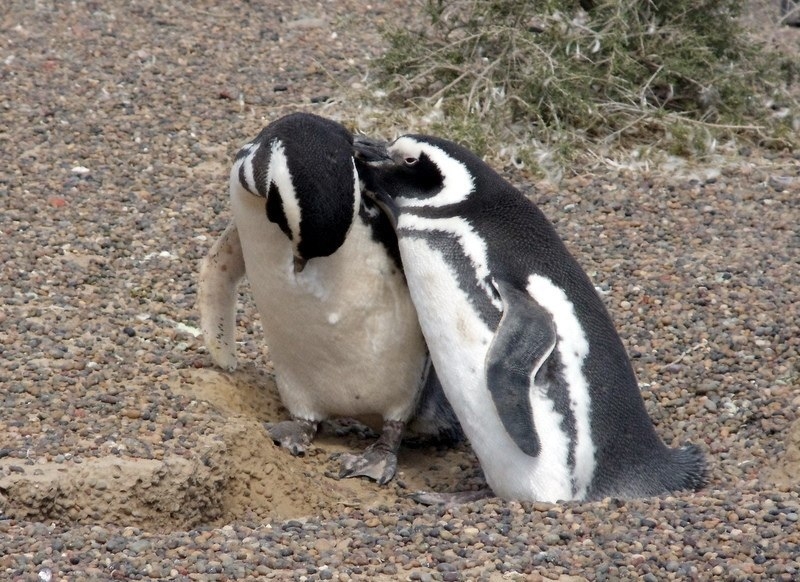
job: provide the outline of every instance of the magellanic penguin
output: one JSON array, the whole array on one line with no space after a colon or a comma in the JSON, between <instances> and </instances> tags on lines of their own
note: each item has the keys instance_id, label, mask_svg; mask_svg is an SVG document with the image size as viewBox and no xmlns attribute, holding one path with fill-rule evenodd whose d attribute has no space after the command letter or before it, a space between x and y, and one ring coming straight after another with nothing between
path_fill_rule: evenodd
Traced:
<instances>
[{"instance_id":1,"label":"magellanic penguin","mask_svg":"<svg viewBox=\"0 0 800 582\"><path fill-rule=\"evenodd\" d=\"M400 265L396 239L388 221L370 199L363 199L353 156L353 137L341 124L312 114L296 113L277 119L237 153L229 181L233 219L201 264L198 301L204 340L216 365L232 371L236 364L234 333L238 282L246 275L258 308L280 396L293 419L267 426L271 438L297 455L306 451L322 420L333 417L382 417L383 427L381 437L361 455L342 455L340 476L366 476L385 484L396 471L396 455L406 423L415 415L411 428L421 435L457 440L461 432L431 368L426 348Z\"/></svg>"},{"instance_id":2,"label":"magellanic penguin","mask_svg":"<svg viewBox=\"0 0 800 582\"><path fill-rule=\"evenodd\" d=\"M366 187L390 216L395 228L408 285L431 356L445 392L495 494L506 499L548 501L647 496L677 490L698 488L705 483L705 462L702 453L692 445L671 450L659 439L647 414L630 362L610 317L587 275L573 258L542 211L470 151L445 139L410 134L396 140L383 151L387 161L380 161L379 145L368 140L356 141L357 158L369 163L361 173ZM435 501L449 498L430 496Z\"/></svg>"}]
</instances>

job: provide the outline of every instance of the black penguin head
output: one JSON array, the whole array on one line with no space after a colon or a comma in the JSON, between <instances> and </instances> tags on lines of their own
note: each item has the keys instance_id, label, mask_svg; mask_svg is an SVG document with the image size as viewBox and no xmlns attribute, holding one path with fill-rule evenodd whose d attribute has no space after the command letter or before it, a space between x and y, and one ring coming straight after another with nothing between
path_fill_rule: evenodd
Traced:
<instances>
[{"instance_id":1,"label":"black penguin head","mask_svg":"<svg viewBox=\"0 0 800 582\"><path fill-rule=\"evenodd\" d=\"M407 135L399 138L387 146L385 158L364 156L366 168L360 171L366 189L381 205L394 221L404 207L441 207L465 201L475 189L474 178L469 168L478 158L464 148L452 142L431 136ZM359 159L359 145L357 141L355 158Z\"/></svg>"},{"instance_id":2,"label":"black penguin head","mask_svg":"<svg viewBox=\"0 0 800 582\"><path fill-rule=\"evenodd\" d=\"M284 117L267 126L253 143L260 143L258 154L266 157L253 160L253 169L256 184L265 184L267 219L277 224L292 242L296 271L301 271L309 259L332 255L343 243L357 214L360 203L360 188L352 154L353 142L352 136L341 124L309 113L296 113Z\"/></svg>"}]
</instances>

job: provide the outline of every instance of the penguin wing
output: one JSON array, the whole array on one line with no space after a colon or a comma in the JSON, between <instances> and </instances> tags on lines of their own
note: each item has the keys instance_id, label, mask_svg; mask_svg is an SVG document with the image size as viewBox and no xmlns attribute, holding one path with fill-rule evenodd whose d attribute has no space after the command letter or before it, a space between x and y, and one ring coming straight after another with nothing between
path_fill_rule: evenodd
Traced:
<instances>
[{"instance_id":1,"label":"penguin wing","mask_svg":"<svg viewBox=\"0 0 800 582\"><path fill-rule=\"evenodd\" d=\"M525 454L536 457L540 452L541 444L534 425L530 395L531 385L536 374L552 352L556 344L557 336L552 316L527 293L503 281L494 280L494 284L498 291L504 307L503 314L486 356L486 382L500 418L509 435Z\"/></svg>"},{"instance_id":2,"label":"penguin wing","mask_svg":"<svg viewBox=\"0 0 800 582\"><path fill-rule=\"evenodd\" d=\"M236 317L237 286L246 273L244 258L240 238L235 224L232 220L220 237L214 244L201 264L198 289L198 306L200 313L200 322L205 344L210 353L215 364L231 372L236 366L236 360L234 334Z\"/></svg>"}]
</instances>

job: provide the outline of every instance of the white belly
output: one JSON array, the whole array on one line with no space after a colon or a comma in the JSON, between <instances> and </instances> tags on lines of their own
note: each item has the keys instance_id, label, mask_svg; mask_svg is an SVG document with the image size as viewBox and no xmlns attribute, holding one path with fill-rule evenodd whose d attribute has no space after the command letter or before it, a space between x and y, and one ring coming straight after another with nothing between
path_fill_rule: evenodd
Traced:
<instances>
[{"instance_id":1,"label":"white belly","mask_svg":"<svg viewBox=\"0 0 800 582\"><path fill-rule=\"evenodd\" d=\"M560 427L561 417L554 409L552 401L545 397L541 389L533 388L530 395L536 429L541 443L541 454L536 457L528 456L520 450L507 433L498 414L486 384L486 358L494 333L480 318L459 285L456 277L439 252L433 249L422 239L401 238L400 246L409 287L432 360L445 392L480 462L488 483L496 495L507 499L553 501L571 499L572 491L570 470L566 462L570 442Z\"/></svg>"},{"instance_id":2,"label":"white belly","mask_svg":"<svg viewBox=\"0 0 800 582\"><path fill-rule=\"evenodd\" d=\"M370 230L357 218L344 244L332 256L310 259L302 272L294 274L290 240L266 216L265 201L246 192L234 180L231 190L232 209L242 245L247 275L261 319L282 401L293 416L317 420L333 416L381 415L385 419L406 421L414 410L425 365L426 349L403 277L383 249L372 240Z\"/></svg>"}]
</instances>

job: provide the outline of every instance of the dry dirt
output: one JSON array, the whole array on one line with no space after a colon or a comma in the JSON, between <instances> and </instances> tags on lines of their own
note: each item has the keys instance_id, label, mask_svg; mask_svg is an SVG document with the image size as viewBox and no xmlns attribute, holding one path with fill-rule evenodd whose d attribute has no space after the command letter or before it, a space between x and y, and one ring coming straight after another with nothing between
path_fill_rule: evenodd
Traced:
<instances>
[{"instance_id":1,"label":"dry dirt","mask_svg":"<svg viewBox=\"0 0 800 582\"><path fill-rule=\"evenodd\" d=\"M209 406L216 430L202 438L192 455L167 454L157 460L111 455L92 458L80 463L40 462L20 473L18 459L0 459L0 470L7 469L0 479L0 498L3 514L20 519L73 521L87 523L125 524L151 531L183 530L200 525L221 525L245 517L274 521L340 512L343 507L372 508L395 501L415 490L478 486L482 481L476 459L465 445L446 448L413 443L402 448L397 477L383 488L365 479L338 479L338 453L365 448L375 437L370 428L350 420L325 422L306 456L294 457L270 441L261 422L274 422L288 417L280 402L273 377L256 364L248 364L231 373L209 367L184 370L168 383L170 391ZM464 477L465 468L473 483Z\"/></svg>"}]
</instances>

